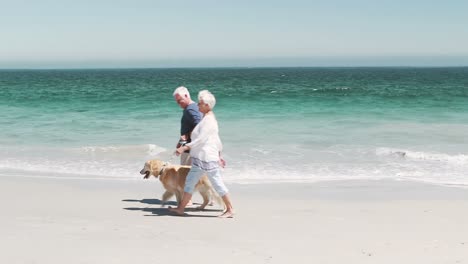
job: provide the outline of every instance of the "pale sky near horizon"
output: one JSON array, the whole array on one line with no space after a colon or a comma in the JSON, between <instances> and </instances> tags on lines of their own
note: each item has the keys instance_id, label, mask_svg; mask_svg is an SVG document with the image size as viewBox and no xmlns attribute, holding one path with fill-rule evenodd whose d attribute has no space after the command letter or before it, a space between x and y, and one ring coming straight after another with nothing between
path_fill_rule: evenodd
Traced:
<instances>
[{"instance_id":1,"label":"pale sky near horizon","mask_svg":"<svg viewBox=\"0 0 468 264\"><path fill-rule=\"evenodd\" d=\"M451 0L439 1L366 0L268 1L259 0L215 1L103 0L80 0L6 1L0 0L0 68L30 68L129 67L240 66L450 66L468 66L468 1Z\"/></svg>"}]
</instances>

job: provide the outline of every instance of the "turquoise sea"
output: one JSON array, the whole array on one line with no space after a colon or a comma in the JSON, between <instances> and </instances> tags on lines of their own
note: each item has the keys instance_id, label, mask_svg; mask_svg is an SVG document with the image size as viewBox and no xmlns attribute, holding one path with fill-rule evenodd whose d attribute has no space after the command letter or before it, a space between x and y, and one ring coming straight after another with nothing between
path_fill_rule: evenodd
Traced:
<instances>
[{"instance_id":1,"label":"turquoise sea","mask_svg":"<svg viewBox=\"0 0 468 264\"><path fill-rule=\"evenodd\" d=\"M328 180L389 179L419 181L448 185L468 186L468 68L270 68L158 69L40 70L0 70L0 177L44 177L122 180L141 180L140 169L147 159L156 158L176 162L172 156L179 132L181 110L173 100L172 91L181 84L189 88L194 99L200 90L209 89L217 98L216 113L224 146L224 153L228 166L224 171L225 181L233 183L255 183L284 181L299 182L311 182Z\"/></svg>"}]
</instances>

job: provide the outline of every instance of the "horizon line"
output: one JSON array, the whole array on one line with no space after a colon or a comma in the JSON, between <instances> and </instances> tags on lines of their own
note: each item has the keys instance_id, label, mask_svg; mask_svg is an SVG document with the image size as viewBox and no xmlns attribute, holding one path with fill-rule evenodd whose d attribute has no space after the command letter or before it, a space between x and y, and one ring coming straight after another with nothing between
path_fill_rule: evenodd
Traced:
<instances>
[{"instance_id":1,"label":"horizon line","mask_svg":"<svg viewBox=\"0 0 468 264\"><path fill-rule=\"evenodd\" d=\"M412 65L373 65L367 66L361 65L349 66L351 65L343 66L338 65L334 66L184 66L148 67L131 66L119 67L120 66L112 67L41 67L33 68L35 67L15 68L6 68L0 67L0 71L30 70L140 70L163 69L280 69L284 69L291 68L289 69L300 68L467 68L468 64L466 65Z\"/></svg>"}]
</instances>

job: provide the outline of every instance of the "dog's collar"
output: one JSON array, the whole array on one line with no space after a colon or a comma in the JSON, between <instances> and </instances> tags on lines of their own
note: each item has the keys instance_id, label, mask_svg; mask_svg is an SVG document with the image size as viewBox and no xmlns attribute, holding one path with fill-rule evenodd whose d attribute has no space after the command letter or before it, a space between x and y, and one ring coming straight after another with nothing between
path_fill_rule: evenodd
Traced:
<instances>
[{"instance_id":1,"label":"dog's collar","mask_svg":"<svg viewBox=\"0 0 468 264\"><path fill-rule=\"evenodd\" d=\"M165 168L168 164L167 162L165 163L164 164L158 174L158 176L162 175L163 172Z\"/></svg>"}]
</instances>

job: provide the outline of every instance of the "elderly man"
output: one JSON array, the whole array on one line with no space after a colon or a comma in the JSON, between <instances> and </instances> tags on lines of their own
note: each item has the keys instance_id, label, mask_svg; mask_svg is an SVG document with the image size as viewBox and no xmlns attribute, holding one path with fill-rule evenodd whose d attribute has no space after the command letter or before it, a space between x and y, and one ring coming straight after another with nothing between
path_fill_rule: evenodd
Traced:
<instances>
[{"instance_id":1,"label":"elderly man","mask_svg":"<svg viewBox=\"0 0 468 264\"><path fill-rule=\"evenodd\" d=\"M176 147L178 148L186 144L191 142L191 134L196 125L200 122L203 116L195 102L191 100L190 94L187 88L183 86L176 88L173 94L174 98L177 103L183 109L183 114L181 120L180 137ZM191 159L188 151L184 152L186 153L181 154L180 165L191 165Z\"/></svg>"}]
</instances>

